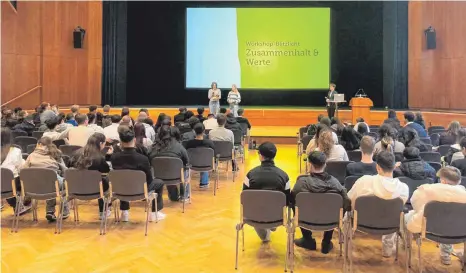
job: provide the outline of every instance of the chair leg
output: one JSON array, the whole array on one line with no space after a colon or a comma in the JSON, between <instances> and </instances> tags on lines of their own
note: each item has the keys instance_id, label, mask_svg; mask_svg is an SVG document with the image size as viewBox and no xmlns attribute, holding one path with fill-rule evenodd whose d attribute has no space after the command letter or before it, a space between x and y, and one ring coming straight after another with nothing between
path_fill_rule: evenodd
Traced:
<instances>
[{"instance_id":1,"label":"chair leg","mask_svg":"<svg viewBox=\"0 0 466 273\"><path fill-rule=\"evenodd\" d=\"M290 243L289 245L290 238L289 229L287 226L286 228L287 237L286 242L286 252L285 257L284 272L287 272L289 260L290 254Z\"/></svg>"},{"instance_id":2,"label":"chair leg","mask_svg":"<svg viewBox=\"0 0 466 273\"><path fill-rule=\"evenodd\" d=\"M237 167L238 169L237 163L238 165L237 161L235 165L236 165L236 169L233 169L233 160L232 162L232 168L233 182L235 182L236 173Z\"/></svg>"},{"instance_id":3,"label":"chair leg","mask_svg":"<svg viewBox=\"0 0 466 273\"><path fill-rule=\"evenodd\" d=\"M244 226L241 227L242 235L242 250L244 253L245 249L245 239L244 230Z\"/></svg>"},{"instance_id":4,"label":"chair leg","mask_svg":"<svg viewBox=\"0 0 466 273\"><path fill-rule=\"evenodd\" d=\"M464 243L463 244L463 250L462 263L462 267L463 273L466 273L466 242Z\"/></svg>"},{"instance_id":5,"label":"chair leg","mask_svg":"<svg viewBox=\"0 0 466 273\"><path fill-rule=\"evenodd\" d=\"M355 272L353 270L353 231L351 230L349 230L349 255L350 267L350 271L351 273Z\"/></svg>"},{"instance_id":6,"label":"chair leg","mask_svg":"<svg viewBox=\"0 0 466 273\"><path fill-rule=\"evenodd\" d=\"M421 250L422 240L420 236L418 239L417 237L416 243L417 241L418 251L418 257L419 261L418 262L419 268L419 272L422 273L423 270L422 265L422 259Z\"/></svg>"},{"instance_id":7,"label":"chair leg","mask_svg":"<svg viewBox=\"0 0 466 273\"><path fill-rule=\"evenodd\" d=\"M238 266L238 254L239 238L239 228L240 224L239 223L236 227L236 253L235 266L235 270L237 270Z\"/></svg>"},{"instance_id":8,"label":"chair leg","mask_svg":"<svg viewBox=\"0 0 466 273\"><path fill-rule=\"evenodd\" d=\"M399 235L398 232L395 236L395 241L396 247L395 251L396 251L395 257L395 261L398 261L399 245Z\"/></svg>"},{"instance_id":9,"label":"chair leg","mask_svg":"<svg viewBox=\"0 0 466 273\"><path fill-rule=\"evenodd\" d=\"M339 234L339 241L340 251L339 255L341 258L342 254L343 241L342 236L343 238L342 229L340 228L338 228Z\"/></svg>"},{"instance_id":10,"label":"chair leg","mask_svg":"<svg viewBox=\"0 0 466 273\"><path fill-rule=\"evenodd\" d=\"M145 231L145 236L147 236L148 230L149 214L151 210L149 209L150 205L150 201L149 197L147 201L146 199L146 208L149 208L146 211L146 216Z\"/></svg>"},{"instance_id":11,"label":"chair leg","mask_svg":"<svg viewBox=\"0 0 466 273\"><path fill-rule=\"evenodd\" d=\"M155 205L156 217L156 223L158 223L158 209L157 202L155 201ZM158 194L156 193L154 193L154 201L155 199L156 200L158 196Z\"/></svg>"},{"instance_id":12,"label":"chair leg","mask_svg":"<svg viewBox=\"0 0 466 273\"><path fill-rule=\"evenodd\" d=\"M77 223L77 206L76 208L77 199L75 199L77 198L73 199L73 201L72 201L74 209L73 210L73 219L76 225Z\"/></svg>"},{"instance_id":13,"label":"chair leg","mask_svg":"<svg viewBox=\"0 0 466 273\"><path fill-rule=\"evenodd\" d=\"M33 221L37 222L37 203L38 201L33 199L31 202L32 202L32 209Z\"/></svg>"},{"instance_id":14,"label":"chair leg","mask_svg":"<svg viewBox=\"0 0 466 273\"><path fill-rule=\"evenodd\" d=\"M59 234L59 228L60 218L62 214L61 198L59 204L58 215L56 221L55 230L55 234Z\"/></svg>"},{"instance_id":15,"label":"chair leg","mask_svg":"<svg viewBox=\"0 0 466 273\"><path fill-rule=\"evenodd\" d=\"M13 233L18 231L18 226L17 228L18 223L17 222L19 217L18 212L19 214L19 207L22 202L22 198L19 196L17 196L16 199L16 204L14 212L14 218L13 216L12 227L11 232Z\"/></svg>"}]
</instances>

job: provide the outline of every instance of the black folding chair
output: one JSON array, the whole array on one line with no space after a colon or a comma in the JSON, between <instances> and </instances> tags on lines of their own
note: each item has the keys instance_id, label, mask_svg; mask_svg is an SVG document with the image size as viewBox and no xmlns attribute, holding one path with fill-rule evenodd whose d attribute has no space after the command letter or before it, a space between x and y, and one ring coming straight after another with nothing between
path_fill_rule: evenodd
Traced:
<instances>
[{"instance_id":1,"label":"black folding chair","mask_svg":"<svg viewBox=\"0 0 466 273\"><path fill-rule=\"evenodd\" d=\"M406 177L399 177L399 180L404 183L408 185L409 189L409 198L407 202L406 201L406 205L411 208L411 200L410 200L415 190L420 186L426 184L433 184L434 182L432 179L428 178L420 180L410 179L412 178Z\"/></svg>"},{"instance_id":2,"label":"black folding chair","mask_svg":"<svg viewBox=\"0 0 466 273\"><path fill-rule=\"evenodd\" d=\"M346 168L349 163L352 163L352 161L331 161L327 162L326 172L331 175L338 179L338 181L342 184L340 185L344 185L346 176Z\"/></svg>"},{"instance_id":3,"label":"black folding chair","mask_svg":"<svg viewBox=\"0 0 466 273\"><path fill-rule=\"evenodd\" d=\"M82 146L74 145L61 145L59 148L61 152L62 150L63 155L68 155L66 156L72 157L75 151L76 151L82 148Z\"/></svg>"},{"instance_id":4,"label":"black folding chair","mask_svg":"<svg viewBox=\"0 0 466 273\"><path fill-rule=\"evenodd\" d=\"M28 136L27 132L23 131L13 131L11 132L13 139L20 136Z\"/></svg>"},{"instance_id":5,"label":"black folding chair","mask_svg":"<svg viewBox=\"0 0 466 273\"><path fill-rule=\"evenodd\" d=\"M237 155L237 151L238 152L243 163L244 163L245 154L244 153L244 145L242 131L236 130L232 130L234 137L234 152L235 150L234 156L236 160Z\"/></svg>"},{"instance_id":6,"label":"black folding chair","mask_svg":"<svg viewBox=\"0 0 466 273\"><path fill-rule=\"evenodd\" d=\"M233 182L235 182L235 180L237 166L235 170L233 167L234 155L234 149L233 144L229 141L213 141L215 147L214 152L216 160L216 165L217 165L221 162L227 162L226 166L227 176L228 174L228 169L230 161L232 162ZM218 171L218 165L214 168Z\"/></svg>"},{"instance_id":7,"label":"black folding chair","mask_svg":"<svg viewBox=\"0 0 466 273\"><path fill-rule=\"evenodd\" d=\"M28 154L31 154L35 149L37 145L38 144L32 144L28 145L26 150Z\"/></svg>"},{"instance_id":8,"label":"black folding chair","mask_svg":"<svg viewBox=\"0 0 466 273\"><path fill-rule=\"evenodd\" d=\"M60 148L61 145L65 145L66 143L64 139L60 139L52 141L54 145L55 144L57 147L58 148Z\"/></svg>"},{"instance_id":9,"label":"black folding chair","mask_svg":"<svg viewBox=\"0 0 466 273\"><path fill-rule=\"evenodd\" d=\"M434 168L436 173L442 168L442 167L441 163L435 162L426 162L433 168Z\"/></svg>"},{"instance_id":10,"label":"black folding chair","mask_svg":"<svg viewBox=\"0 0 466 273\"><path fill-rule=\"evenodd\" d=\"M447 155L451 147L451 145L442 145L438 147L437 151L440 155L442 157Z\"/></svg>"},{"instance_id":11,"label":"black folding chair","mask_svg":"<svg viewBox=\"0 0 466 273\"><path fill-rule=\"evenodd\" d=\"M441 161L441 154L437 152L420 152L420 158L427 162L436 162L440 163Z\"/></svg>"},{"instance_id":12,"label":"black folding chair","mask_svg":"<svg viewBox=\"0 0 466 273\"><path fill-rule=\"evenodd\" d=\"M434 134L441 134L447 131L445 130L447 129L434 129L429 133Z\"/></svg>"},{"instance_id":13,"label":"black folding chair","mask_svg":"<svg viewBox=\"0 0 466 273\"><path fill-rule=\"evenodd\" d=\"M436 133L435 134L431 134L430 136L431 142L432 145L436 147L437 146L439 146L440 135Z\"/></svg>"},{"instance_id":14,"label":"black folding chair","mask_svg":"<svg viewBox=\"0 0 466 273\"><path fill-rule=\"evenodd\" d=\"M32 137L24 136L19 136L15 138L14 139L14 144L15 144L20 146L22 151L27 151L27 146L32 144L36 145L37 143L37 139Z\"/></svg>"},{"instance_id":15,"label":"black folding chair","mask_svg":"<svg viewBox=\"0 0 466 273\"><path fill-rule=\"evenodd\" d=\"M32 137L33 137L39 140L41 137L42 139L42 137L44 133L43 131L36 131L32 132Z\"/></svg>"},{"instance_id":16,"label":"black folding chair","mask_svg":"<svg viewBox=\"0 0 466 273\"><path fill-rule=\"evenodd\" d=\"M432 143L431 138L429 137L420 137L421 142L425 143L423 144L427 144L431 145Z\"/></svg>"},{"instance_id":17,"label":"black folding chair","mask_svg":"<svg viewBox=\"0 0 466 273\"><path fill-rule=\"evenodd\" d=\"M445 127L443 126L432 126L428 128L428 134L430 135L434 133L431 131L436 130L445 130Z\"/></svg>"},{"instance_id":18,"label":"black folding chair","mask_svg":"<svg viewBox=\"0 0 466 273\"><path fill-rule=\"evenodd\" d=\"M428 152L432 152L433 150L433 145L429 144L424 144L424 148L425 146Z\"/></svg>"},{"instance_id":19,"label":"black folding chair","mask_svg":"<svg viewBox=\"0 0 466 273\"><path fill-rule=\"evenodd\" d=\"M360 162L362 158L362 152L358 150L354 151L347 151L347 154L350 161L356 162Z\"/></svg>"},{"instance_id":20,"label":"black folding chair","mask_svg":"<svg viewBox=\"0 0 466 273\"><path fill-rule=\"evenodd\" d=\"M13 172L10 169L2 167L0 168L1 172L1 200L5 199L16 198L16 203L13 221L12 222L12 232L14 232L15 222L15 220L17 216L20 205L19 206L20 197L17 191L15 180Z\"/></svg>"},{"instance_id":21,"label":"black folding chair","mask_svg":"<svg viewBox=\"0 0 466 273\"><path fill-rule=\"evenodd\" d=\"M187 150L190 164L189 169L190 171L205 172L210 172L214 171L216 165L215 162L214 152L211 148L199 147L197 148L192 148ZM218 186L218 172L216 172L216 176L214 182L214 195L216 195L216 191Z\"/></svg>"},{"instance_id":22,"label":"black folding chair","mask_svg":"<svg viewBox=\"0 0 466 273\"><path fill-rule=\"evenodd\" d=\"M347 191L348 192L349 192L355 183L360 177L361 179L361 176L347 176L345 179L344 185Z\"/></svg>"},{"instance_id":23,"label":"black folding chair","mask_svg":"<svg viewBox=\"0 0 466 273\"><path fill-rule=\"evenodd\" d=\"M462 177L461 181L461 185L465 186L466 188L466 177Z\"/></svg>"}]
</instances>

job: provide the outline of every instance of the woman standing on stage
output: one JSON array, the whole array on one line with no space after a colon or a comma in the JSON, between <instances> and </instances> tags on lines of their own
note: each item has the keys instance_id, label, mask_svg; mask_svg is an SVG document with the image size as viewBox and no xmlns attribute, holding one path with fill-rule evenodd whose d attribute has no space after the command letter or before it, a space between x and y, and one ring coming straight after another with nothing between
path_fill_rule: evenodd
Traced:
<instances>
[{"instance_id":1,"label":"woman standing on stage","mask_svg":"<svg viewBox=\"0 0 466 273\"><path fill-rule=\"evenodd\" d=\"M232 85L232 89L229 93L227 98L227 102L228 102L230 106L230 110L234 115L234 117L238 117L238 106L241 101L241 96L235 84Z\"/></svg>"},{"instance_id":2,"label":"woman standing on stage","mask_svg":"<svg viewBox=\"0 0 466 273\"><path fill-rule=\"evenodd\" d=\"M209 104L209 109L211 114L217 115L220 107L220 103L219 101L221 98L221 90L217 88L217 84L216 82L212 82L211 87L208 92Z\"/></svg>"}]
</instances>

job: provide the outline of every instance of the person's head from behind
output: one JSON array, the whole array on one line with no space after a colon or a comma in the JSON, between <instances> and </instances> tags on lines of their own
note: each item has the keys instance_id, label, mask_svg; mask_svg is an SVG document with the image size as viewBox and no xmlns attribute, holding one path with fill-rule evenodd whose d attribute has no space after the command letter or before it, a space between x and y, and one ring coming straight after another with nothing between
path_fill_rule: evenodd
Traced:
<instances>
[{"instance_id":1,"label":"person's head from behind","mask_svg":"<svg viewBox=\"0 0 466 273\"><path fill-rule=\"evenodd\" d=\"M461 128L461 126L459 122L457 121L452 121L449 125L447 130L448 134L455 136L457 136L459 131Z\"/></svg>"},{"instance_id":2,"label":"person's head from behind","mask_svg":"<svg viewBox=\"0 0 466 273\"><path fill-rule=\"evenodd\" d=\"M327 117L325 117L320 120L320 124L323 124L327 126L328 127L332 126L331 125L331 120Z\"/></svg>"},{"instance_id":3,"label":"person's head from behind","mask_svg":"<svg viewBox=\"0 0 466 273\"><path fill-rule=\"evenodd\" d=\"M330 91L334 91L336 88L336 84L334 83L330 83L329 85L329 89Z\"/></svg>"},{"instance_id":4,"label":"person's head from behind","mask_svg":"<svg viewBox=\"0 0 466 273\"><path fill-rule=\"evenodd\" d=\"M379 175L389 177L393 177L393 171L395 168L395 158L394 154L386 151L381 151L377 156L377 171Z\"/></svg>"},{"instance_id":5,"label":"person's head from behind","mask_svg":"<svg viewBox=\"0 0 466 273\"><path fill-rule=\"evenodd\" d=\"M360 117L359 116L356 120L357 123L364 123L365 122L364 118Z\"/></svg>"},{"instance_id":6,"label":"person's head from behind","mask_svg":"<svg viewBox=\"0 0 466 273\"><path fill-rule=\"evenodd\" d=\"M201 107L197 108L197 111L198 115L202 116L205 110L205 108L204 107Z\"/></svg>"},{"instance_id":7,"label":"person's head from behind","mask_svg":"<svg viewBox=\"0 0 466 273\"><path fill-rule=\"evenodd\" d=\"M68 113L66 116L66 121L70 121L75 120L75 117L73 113Z\"/></svg>"},{"instance_id":8,"label":"person's head from behind","mask_svg":"<svg viewBox=\"0 0 466 273\"><path fill-rule=\"evenodd\" d=\"M97 107L98 109L97 105L92 105L90 106L89 107L89 113L94 113L94 115L97 111Z\"/></svg>"},{"instance_id":9,"label":"person's head from behind","mask_svg":"<svg viewBox=\"0 0 466 273\"><path fill-rule=\"evenodd\" d=\"M112 123L116 124L120 123L121 119L121 116L119 115L112 115L110 118Z\"/></svg>"},{"instance_id":10,"label":"person's head from behind","mask_svg":"<svg viewBox=\"0 0 466 273\"><path fill-rule=\"evenodd\" d=\"M321 121L325 116L323 114L319 114L317 119L318 121L319 124Z\"/></svg>"},{"instance_id":11,"label":"person's head from behind","mask_svg":"<svg viewBox=\"0 0 466 273\"><path fill-rule=\"evenodd\" d=\"M325 170L326 165L327 157L324 152L318 151L312 151L308 156L308 164L310 173L323 173Z\"/></svg>"},{"instance_id":12,"label":"person's head from behind","mask_svg":"<svg viewBox=\"0 0 466 273\"><path fill-rule=\"evenodd\" d=\"M416 159L420 159L420 150L418 148L414 147L406 147L403 152L403 155L405 159L410 160Z\"/></svg>"},{"instance_id":13,"label":"person's head from behind","mask_svg":"<svg viewBox=\"0 0 466 273\"><path fill-rule=\"evenodd\" d=\"M210 113L209 113L207 117L207 119L215 119L215 115Z\"/></svg>"},{"instance_id":14,"label":"person's head from behind","mask_svg":"<svg viewBox=\"0 0 466 273\"><path fill-rule=\"evenodd\" d=\"M451 166L441 168L438 172L437 175L440 179L440 183L455 186L460 184L461 182L461 174L460 170L456 168Z\"/></svg>"},{"instance_id":15,"label":"person's head from behind","mask_svg":"<svg viewBox=\"0 0 466 273\"><path fill-rule=\"evenodd\" d=\"M149 116L149 112L147 108L141 108L139 111L139 113L143 112L147 114L147 116Z\"/></svg>"},{"instance_id":16,"label":"person's head from behind","mask_svg":"<svg viewBox=\"0 0 466 273\"><path fill-rule=\"evenodd\" d=\"M239 117L243 116L244 112L244 109L243 108L239 108L237 112L238 116L241 116Z\"/></svg>"},{"instance_id":17,"label":"person's head from behind","mask_svg":"<svg viewBox=\"0 0 466 273\"><path fill-rule=\"evenodd\" d=\"M187 109L186 107L181 107L177 110L179 110L179 113L184 113L188 110Z\"/></svg>"},{"instance_id":18,"label":"person's head from behind","mask_svg":"<svg viewBox=\"0 0 466 273\"><path fill-rule=\"evenodd\" d=\"M53 131L59 123L60 122L60 118L58 117L55 117L51 118L45 121L45 124L49 131Z\"/></svg>"},{"instance_id":19,"label":"person's head from behind","mask_svg":"<svg viewBox=\"0 0 466 273\"><path fill-rule=\"evenodd\" d=\"M135 134L133 130L133 129L126 125L120 125L118 128L118 132L121 144L120 142L120 145L123 147L135 147Z\"/></svg>"},{"instance_id":20,"label":"person's head from behind","mask_svg":"<svg viewBox=\"0 0 466 273\"><path fill-rule=\"evenodd\" d=\"M410 144L411 142L419 140L418 134L417 131L409 127L405 127L403 131L402 139L405 146L410 146Z\"/></svg>"},{"instance_id":21,"label":"person's head from behind","mask_svg":"<svg viewBox=\"0 0 466 273\"><path fill-rule=\"evenodd\" d=\"M52 139L48 137L43 137L38 140L37 145L36 147L46 152L47 155L58 161L61 161L62 152L53 144Z\"/></svg>"},{"instance_id":22,"label":"person's head from behind","mask_svg":"<svg viewBox=\"0 0 466 273\"><path fill-rule=\"evenodd\" d=\"M181 141L181 133L178 127L174 126L172 127L170 127L170 135L172 140Z\"/></svg>"},{"instance_id":23,"label":"person's head from behind","mask_svg":"<svg viewBox=\"0 0 466 273\"><path fill-rule=\"evenodd\" d=\"M383 151L388 151L386 152L394 153L394 139L390 136L386 136L381 139L381 147Z\"/></svg>"},{"instance_id":24,"label":"person's head from behind","mask_svg":"<svg viewBox=\"0 0 466 273\"><path fill-rule=\"evenodd\" d=\"M189 119L194 116L194 113L191 111L186 111L185 115L185 119Z\"/></svg>"},{"instance_id":25,"label":"person's head from behind","mask_svg":"<svg viewBox=\"0 0 466 273\"><path fill-rule=\"evenodd\" d=\"M160 113L158 116L156 124L157 127L161 126L162 123L166 116L166 114L164 113Z\"/></svg>"},{"instance_id":26,"label":"person's head from behind","mask_svg":"<svg viewBox=\"0 0 466 273\"><path fill-rule=\"evenodd\" d=\"M217 123L219 127L224 127L224 126L226 122L226 115L222 114L218 114L217 117Z\"/></svg>"},{"instance_id":27,"label":"person's head from behind","mask_svg":"<svg viewBox=\"0 0 466 273\"><path fill-rule=\"evenodd\" d=\"M227 109L223 107L221 109L220 107L219 113L222 114L226 114L227 113Z\"/></svg>"},{"instance_id":28,"label":"person's head from behind","mask_svg":"<svg viewBox=\"0 0 466 273\"><path fill-rule=\"evenodd\" d=\"M415 115L415 120L418 121L423 121L423 117L421 112L416 112Z\"/></svg>"},{"instance_id":29,"label":"person's head from behind","mask_svg":"<svg viewBox=\"0 0 466 273\"><path fill-rule=\"evenodd\" d=\"M203 137L204 135L204 133L205 129L203 124L202 123L199 123L195 124L193 129L197 137Z\"/></svg>"},{"instance_id":30,"label":"person's head from behind","mask_svg":"<svg viewBox=\"0 0 466 273\"><path fill-rule=\"evenodd\" d=\"M366 124L362 122L358 124L357 131L359 134L364 135L368 133L368 128Z\"/></svg>"},{"instance_id":31,"label":"person's head from behind","mask_svg":"<svg viewBox=\"0 0 466 273\"><path fill-rule=\"evenodd\" d=\"M66 122L66 117L65 113L61 112L57 115L58 121L59 119L59 124L61 124L65 122Z\"/></svg>"},{"instance_id":32,"label":"person's head from behind","mask_svg":"<svg viewBox=\"0 0 466 273\"><path fill-rule=\"evenodd\" d=\"M136 143L140 144L144 144L143 143L144 138L146 138L146 132L145 127L143 123L136 123L134 126L134 134L136 139Z\"/></svg>"},{"instance_id":33,"label":"person's head from behind","mask_svg":"<svg viewBox=\"0 0 466 273\"><path fill-rule=\"evenodd\" d=\"M193 116L194 117L191 117L186 121L190 126L193 130L194 128L194 126L199 123L200 123L200 121L197 117Z\"/></svg>"},{"instance_id":34,"label":"person's head from behind","mask_svg":"<svg viewBox=\"0 0 466 273\"><path fill-rule=\"evenodd\" d=\"M111 108L110 105L106 105L103 107L103 111L105 114L109 114Z\"/></svg>"},{"instance_id":35,"label":"person's head from behind","mask_svg":"<svg viewBox=\"0 0 466 273\"><path fill-rule=\"evenodd\" d=\"M361 140L360 144L360 148L363 155L367 155L371 157L372 158L375 148L375 140L370 136L364 136Z\"/></svg>"},{"instance_id":36,"label":"person's head from behind","mask_svg":"<svg viewBox=\"0 0 466 273\"><path fill-rule=\"evenodd\" d=\"M130 127L134 126L133 125L131 119L128 115L124 115L126 116L123 116L120 122L120 125L126 125Z\"/></svg>"},{"instance_id":37,"label":"person's head from behind","mask_svg":"<svg viewBox=\"0 0 466 273\"><path fill-rule=\"evenodd\" d=\"M354 144L352 145L358 144L359 140L356 135L356 133L353 129L349 127L346 127L342 129L341 140L347 143L350 142L348 143Z\"/></svg>"},{"instance_id":38,"label":"person's head from behind","mask_svg":"<svg viewBox=\"0 0 466 273\"><path fill-rule=\"evenodd\" d=\"M88 124L95 124L96 122L96 114L91 112L89 112L88 114L87 112Z\"/></svg>"},{"instance_id":39,"label":"person's head from behind","mask_svg":"<svg viewBox=\"0 0 466 273\"><path fill-rule=\"evenodd\" d=\"M330 130L326 130L322 132L321 131L318 141L318 146L319 150L323 152L328 156L329 156L331 151L333 148L335 144L332 133Z\"/></svg>"},{"instance_id":40,"label":"person's head from behind","mask_svg":"<svg viewBox=\"0 0 466 273\"><path fill-rule=\"evenodd\" d=\"M273 161L275 157L277 152L277 148L276 147L273 143L269 142L264 142L259 146L258 151L259 157L261 162L266 161Z\"/></svg>"},{"instance_id":41,"label":"person's head from behind","mask_svg":"<svg viewBox=\"0 0 466 273\"><path fill-rule=\"evenodd\" d=\"M123 107L121 112L121 116L124 117L124 116L128 116L130 115L130 111L129 107Z\"/></svg>"},{"instance_id":42,"label":"person's head from behind","mask_svg":"<svg viewBox=\"0 0 466 273\"><path fill-rule=\"evenodd\" d=\"M102 158L103 156L101 152L104 148L106 143L106 138L104 134L100 133L95 133L90 136L86 144L82 150L82 154L78 158L75 166L79 169L88 169L92 164L95 159L99 157Z\"/></svg>"},{"instance_id":43,"label":"person's head from behind","mask_svg":"<svg viewBox=\"0 0 466 273\"><path fill-rule=\"evenodd\" d=\"M395 111L391 109L391 110L388 111L388 117L389 119L393 119L397 118L396 111Z\"/></svg>"},{"instance_id":44,"label":"person's head from behind","mask_svg":"<svg viewBox=\"0 0 466 273\"><path fill-rule=\"evenodd\" d=\"M79 105L72 105L70 109L73 114L75 115L79 113L79 109L80 109Z\"/></svg>"},{"instance_id":45,"label":"person's head from behind","mask_svg":"<svg viewBox=\"0 0 466 273\"><path fill-rule=\"evenodd\" d=\"M337 117L333 117L331 120L331 125L337 124L336 125L340 126L342 125L341 120Z\"/></svg>"},{"instance_id":46,"label":"person's head from behind","mask_svg":"<svg viewBox=\"0 0 466 273\"><path fill-rule=\"evenodd\" d=\"M415 116L413 112L408 112L410 111L404 113L404 117L406 122L414 122L415 118Z\"/></svg>"},{"instance_id":47,"label":"person's head from behind","mask_svg":"<svg viewBox=\"0 0 466 273\"><path fill-rule=\"evenodd\" d=\"M87 126L88 122L88 118L87 115L83 114L77 114L75 117L75 119L78 125L79 126L84 125L82 126Z\"/></svg>"},{"instance_id":48,"label":"person's head from behind","mask_svg":"<svg viewBox=\"0 0 466 273\"><path fill-rule=\"evenodd\" d=\"M457 138L457 142L455 143L460 144L461 140L466 137L466 128L461 128L458 132Z\"/></svg>"},{"instance_id":49,"label":"person's head from behind","mask_svg":"<svg viewBox=\"0 0 466 273\"><path fill-rule=\"evenodd\" d=\"M145 123L146 119L148 118L148 116L146 112L142 111L143 112L139 112L138 119L136 120L140 123Z\"/></svg>"},{"instance_id":50,"label":"person's head from behind","mask_svg":"<svg viewBox=\"0 0 466 273\"><path fill-rule=\"evenodd\" d=\"M381 139L386 136L391 136L389 137L395 138L396 135L391 135L393 131L392 129L393 129L391 125L385 123L381 125L378 132L379 135L379 139Z\"/></svg>"},{"instance_id":51,"label":"person's head from behind","mask_svg":"<svg viewBox=\"0 0 466 273\"><path fill-rule=\"evenodd\" d=\"M326 130L330 130L331 129L327 126L323 124L321 124L319 123L316 127L316 131L315 138L317 142L320 137L321 133Z\"/></svg>"}]
</instances>

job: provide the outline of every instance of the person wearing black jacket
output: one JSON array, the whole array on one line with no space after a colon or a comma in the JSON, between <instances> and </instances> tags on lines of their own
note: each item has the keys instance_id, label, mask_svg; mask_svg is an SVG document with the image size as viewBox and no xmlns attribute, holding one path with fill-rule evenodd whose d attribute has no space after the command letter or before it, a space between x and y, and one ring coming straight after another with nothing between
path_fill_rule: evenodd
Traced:
<instances>
[{"instance_id":1,"label":"person wearing black jacket","mask_svg":"<svg viewBox=\"0 0 466 273\"><path fill-rule=\"evenodd\" d=\"M23 131L27 133L29 135L27 136L32 136L32 132L35 130L35 126L33 121L33 117L30 115L28 116L26 111L21 111L18 116L18 124L16 124L13 128L14 131Z\"/></svg>"},{"instance_id":2,"label":"person wearing black jacket","mask_svg":"<svg viewBox=\"0 0 466 273\"><path fill-rule=\"evenodd\" d=\"M466 157L462 159L453 160L455 161L451 162L451 166L458 168L460 171L462 176L465 177L466 177ZM461 153L466 156L466 138L464 137L460 140Z\"/></svg>"},{"instance_id":3,"label":"person wearing black jacket","mask_svg":"<svg viewBox=\"0 0 466 273\"><path fill-rule=\"evenodd\" d=\"M160 128L157 138L156 137L157 141L153 147L151 152L149 156L151 163L153 158L158 157L172 157L181 159L185 167L189 164L189 160L188 155L186 150L177 139L179 136L179 131L176 127L172 127L165 125ZM188 183L186 190L181 186L179 191L176 185L171 185L167 186L168 194L170 200L175 201L184 201L190 199L189 193L189 189L190 185ZM185 178L187 178L189 173L185 170Z\"/></svg>"},{"instance_id":4,"label":"person wearing black jacket","mask_svg":"<svg viewBox=\"0 0 466 273\"><path fill-rule=\"evenodd\" d=\"M199 120L201 124L202 122L203 124L204 120L206 120L206 117L203 116L204 111L205 111L204 107L200 107L196 109L198 110L197 111L198 115L194 116L197 117Z\"/></svg>"},{"instance_id":5,"label":"person wearing black jacket","mask_svg":"<svg viewBox=\"0 0 466 273\"><path fill-rule=\"evenodd\" d=\"M344 211L351 211L351 200L348 198L346 190L335 177L332 176L325 172L327 157L322 151L315 151L308 155L308 162L310 166L310 174L305 176L300 176L297 181L291 193L292 196L291 201L293 208L295 203L296 197L300 192L325 193L336 193L342 196L343 200L343 207ZM316 250L316 242L312 235L312 231L301 228L303 237L294 241L297 246L311 250ZM333 230L323 232L325 233L321 245L321 251L324 255L328 253L333 249L333 244L331 241L333 233Z\"/></svg>"},{"instance_id":6,"label":"person wearing black jacket","mask_svg":"<svg viewBox=\"0 0 466 273\"><path fill-rule=\"evenodd\" d=\"M185 107L180 107L179 109L179 113L174 116L174 121L175 125L176 123L185 121L186 117L185 119L185 113L187 112L187 108Z\"/></svg>"},{"instance_id":7,"label":"person wearing black jacket","mask_svg":"<svg viewBox=\"0 0 466 273\"><path fill-rule=\"evenodd\" d=\"M420 158L420 152L418 148L414 147L406 147L403 153L405 160L402 161L399 167L394 170L394 177L398 177L403 176L410 178L414 180L420 180L430 178L435 182L436 176L436 172L434 168Z\"/></svg>"},{"instance_id":8,"label":"person wearing black jacket","mask_svg":"<svg viewBox=\"0 0 466 273\"><path fill-rule=\"evenodd\" d=\"M399 119L398 119L395 111L393 110L389 110L388 113L388 118L385 120L384 120L383 124L387 124L391 125L391 127L397 130L399 130L401 129L401 125Z\"/></svg>"},{"instance_id":9,"label":"person wearing black jacket","mask_svg":"<svg viewBox=\"0 0 466 273\"><path fill-rule=\"evenodd\" d=\"M228 113L226 117L227 117L227 122L226 120L225 128L230 130L233 131L235 130L242 131L241 126L237 121L237 119L235 118L233 113Z\"/></svg>"},{"instance_id":10,"label":"person wearing black jacket","mask_svg":"<svg viewBox=\"0 0 466 273\"><path fill-rule=\"evenodd\" d=\"M259 158L261 162L261 165L249 171L246 176L243 185L243 190L264 190L279 191L285 193L288 205L290 198L290 181L288 175L281 169L275 166L274 159L278 150L272 142L264 142L258 147ZM262 241L266 242L270 241L271 231L270 229L265 229L255 228L256 232Z\"/></svg>"},{"instance_id":11,"label":"person wearing black jacket","mask_svg":"<svg viewBox=\"0 0 466 273\"><path fill-rule=\"evenodd\" d=\"M162 196L164 183L158 179L153 179L151 169L151 165L147 157L137 152L135 148L135 135L133 130L129 127L125 125L121 125L118 129L122 151L114 153L111 158L112 167L116 170L122 170L126 169L143 171L146 175L146 180L149 193L154 190L157 194L157 212L155 212L155 199L152 203L152 211L150 220L154 222L157 217L159 221L163 219L167 216L160 211L163 209L163 200ZM121 201L120 203L121 217L121 221L126 222L129 220L129 209L130 207L129 202Z\"/></svg>"},{"instance_id":12,"label":"person wearing black jacket","mask_svg":"<svg viewBox=\"0 0 466 273\"><path fill-rule=\"evenodd\" d=\"M250 131L251 127L251 124L250 124L248 119L244 117L243 118L244 111L245 110L241 108L237 110L238 114L238 117L236 119L239 124L247 124L247 127Z\"/></svg>"}]
</instances>

